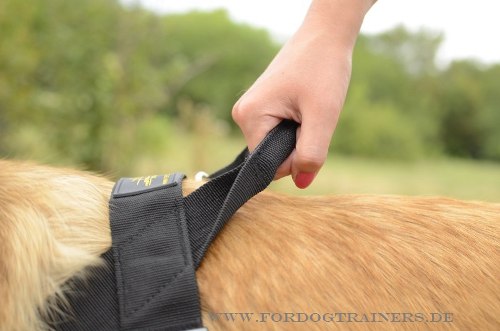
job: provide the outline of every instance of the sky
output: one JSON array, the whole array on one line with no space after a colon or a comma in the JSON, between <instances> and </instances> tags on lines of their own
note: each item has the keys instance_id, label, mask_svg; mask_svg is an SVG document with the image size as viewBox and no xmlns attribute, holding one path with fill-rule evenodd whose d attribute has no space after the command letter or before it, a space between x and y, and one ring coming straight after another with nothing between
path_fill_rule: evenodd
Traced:
<instances>
[{"instance_id":1,"label":"sky","mask_svg":"<svg viewBox=\"0 0 500 331\"><path fill-rule=\"evenodd\" d=\"M413 31L424 28L444 33L445 39L438 55L438 61L446 63L453 59L472 58L485 63L500 63L500 0L378 0L365 18L361 31L370 34L384 31L401 24ZM235 21L242 22L267 29L280 40L285 40L300 26L311 0L153 0L124 0L124 2L139 2L145 7L160 13L175 13L193 10L212 10L220 8L226 9Z\"/></svg>"}]
</instances>

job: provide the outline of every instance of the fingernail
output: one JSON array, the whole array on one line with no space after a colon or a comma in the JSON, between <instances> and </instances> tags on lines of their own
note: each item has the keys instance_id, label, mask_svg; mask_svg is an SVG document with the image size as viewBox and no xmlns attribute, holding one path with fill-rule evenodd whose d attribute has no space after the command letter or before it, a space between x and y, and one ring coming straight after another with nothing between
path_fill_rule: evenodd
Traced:
<instances>
[{"instance_id":1,"label":"fingernail","mask_svg":"<svg viewBox=\"0 0 500 331\"><path fill-rule=\"evenodd\" d=\"M316 174L314 173L303 173L303 172L296 175L294 182L295 180L295 184L298 188L303 189L307 187L311 184L314 179Z\"/></svg>"}]
</instances>

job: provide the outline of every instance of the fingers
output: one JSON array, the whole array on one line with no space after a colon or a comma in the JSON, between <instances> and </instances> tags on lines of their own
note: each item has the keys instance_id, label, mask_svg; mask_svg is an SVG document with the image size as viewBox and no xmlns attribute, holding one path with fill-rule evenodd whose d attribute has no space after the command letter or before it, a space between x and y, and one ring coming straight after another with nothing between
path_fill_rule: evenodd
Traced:
<instances>
[{"instance_id":1,"label":"fingers","mask_svg":"<svg viewBox=\"0 0 500 331\"><path fill-rule=\"evenodd\" d=\"M233 108L232 115L244 135L250 151L253 151L256 147L269 132L284 119L291 119L302 125L298 130L296 147L290 156L278 169L275 180L291 174L296 186L300 188L307 188L314 179L326 160L330 143L346 93L350 75L350 54L327 57L331 65L317 66L315 61L310 61L314 56L305 56L301 53L298 55L292 52L292 66L287 59L276 57L286 63L273 62L277 69L271 65L266 71L239 100ZM333 51L327 54L338 54ZM304 65L294 65L298 62ZM291 66L295 70L288 70ZM318 74L312 76L310 72Z\"/></svg>"},{"instance_id":2,"label":"fingers","mask_svg":"<svg viewBox=\"0 0 500 331\"><path fill-rule=\"evenodd\" d=\"M245 95L233 106L232 115L233 119L240 128L244 136L250 151L253 151L264 138L274 127L280 123L281 119L277 117L268 115L266 111L269 106L258 103L253 103L251 98L250 98Z\"/></svg>"},{"instance_id":3,"label":"fingers","mask_svg":"<svg viewBox=\"0 0 500 331\"><path fill-rule=\"evenodd\" d=\"M302 189L308 187L314 179L326 160L330 143L336 124L339 111L328 107L322 107L312 102L310 105L304 105L300 111L302 117L300 126L297 131L297 139L296 148L278 169L274 179L278 179L291 174L296 186ZM297 116L291 116L290 105L278 102L259 103L253 103L250 95L245 95L235 105L232 112L233 119L240 127L245 137L250 151L253 151L266 135L285 118L289 118L298 121Z\"/></svg>"},{"instance_id":4,"label":"fingers","mask_svg":"<svg viewBox=\"0 0 500 331\"><path fill-rule=\"evenodd\" d=\"M325 162L327 157L330 143L336 125L337 119L336 113L328 109L323 112L321 116L317 115L317 111L303 112L305 114L300 129L297 140L296 149L291 161L290 170L296 186L302 189L308 187L313 181L319 171Z\"/></svg>"},{"instance_id":5,"label":"fingers","mask_svg":"<svg viewBox=\"0 0 500 331\"><path fill-rule=\"evenodd\" d=\"M295 150L290 154L290 155L278 168L275 175L274 180L277 180L287 176L291 174L291 169L292 161L294 156Z\"/></svg>"},{"instance_id":6,"label":"fingers","mask_svg":"<svg viewBox=\"0 0 500 331\"><path fill-rule=\"evenodd\" d=\"M279 101L273 93L272 98L265 98L253 99L253 91L249 90L234 106L232 112L233 119L240 128L244 136L250 151L253 151L269 132L275 127L284 119L291 119L299 123L299 119L294 116L290 110L292 106L288 103ZM274 180L276 180L291 174L292 162L295 150L290 155L277 170Z\"/></svg>"}]
</instances>

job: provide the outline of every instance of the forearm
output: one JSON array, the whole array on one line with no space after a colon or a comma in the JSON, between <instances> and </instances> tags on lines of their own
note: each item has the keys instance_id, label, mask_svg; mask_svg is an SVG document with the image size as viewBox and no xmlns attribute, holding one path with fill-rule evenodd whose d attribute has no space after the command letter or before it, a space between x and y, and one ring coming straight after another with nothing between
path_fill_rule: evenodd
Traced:
<instances>
[{"instance_id":1,"label":"forearm","mask_svg":"<svg viewBox=\"0 0 500 331\"><path fill-rule=\"evenodd\" d=\"M376 0L313 0L303 23L297 33L298 36L305 35L312 37L320 37L326 42L330 42L350 48L353 48L365 15Z\"/></svg>"}]
</instances>

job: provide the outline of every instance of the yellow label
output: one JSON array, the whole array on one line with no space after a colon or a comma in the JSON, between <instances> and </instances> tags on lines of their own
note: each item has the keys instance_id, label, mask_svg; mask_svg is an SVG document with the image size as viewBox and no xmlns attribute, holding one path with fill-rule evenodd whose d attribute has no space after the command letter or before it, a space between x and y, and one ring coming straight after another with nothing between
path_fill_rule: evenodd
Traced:
<instances>
[{"instance_id":1,"label":"yellow label","mask_svg":"<svg viewBox=\"0 0 500 331\"><path fill-rule=\"evenodd\" d=\"M151 176L147 176L130 178L130 181L134 182L138 186L142 185L141 184L145 187L150 187L155 179L159 177L158 175L153 175ZM162 176L162 184L167 184L170 176L170 174L166 174Z\"/></svg>"}]
</instances>

